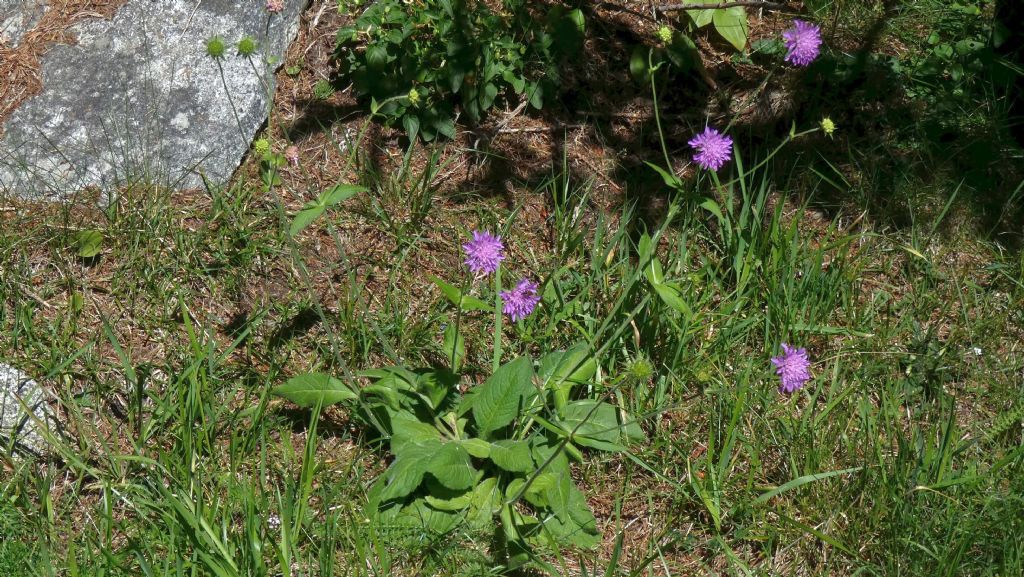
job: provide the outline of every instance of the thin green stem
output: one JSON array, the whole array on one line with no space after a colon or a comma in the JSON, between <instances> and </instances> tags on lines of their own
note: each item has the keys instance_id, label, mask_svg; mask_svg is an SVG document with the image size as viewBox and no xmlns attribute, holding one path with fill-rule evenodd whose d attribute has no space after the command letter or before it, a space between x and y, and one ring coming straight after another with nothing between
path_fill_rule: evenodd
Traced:
<instances>
[{"instance_id":1,"label":"thin green stem","mask_svg":"<svg viewBox=\"0 0 1024 577\"><path fill-rule=\"evenodd\" d=\"M502 351L502 336L503 324L501 294L501 268L500 263L494 274L494 309L495 323L493 345L493 354L492 371L497 371L500 366Z\"/></svg>"}]
</instances>

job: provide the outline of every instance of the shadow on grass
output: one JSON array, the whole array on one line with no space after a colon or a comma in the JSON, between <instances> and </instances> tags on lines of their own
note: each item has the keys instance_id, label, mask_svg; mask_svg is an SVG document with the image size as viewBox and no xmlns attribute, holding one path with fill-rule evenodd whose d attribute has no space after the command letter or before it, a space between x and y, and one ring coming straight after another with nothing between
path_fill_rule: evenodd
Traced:
<instances>
[{"instance_id":1,"label":"shadow on grass","mask_svg":"<svg viewBox=\"0 0 1024 577\"><path fill-rule=\"evenodd\" d=\"M533 128L505 130L496 114L479 126L467 127L476 165L454 189L476 191L483 196L505 195L511 182L533 189L565 169L576 183L591 180L599 170L585 148L574 152L583 160L562 164L581 141L615 151L615 167L607 177L621 204L635 203L647 220L658 221L671 193L647 163L664 165L661 138L679 172L692 153L686 142L706 124L728 126L749 167L756 152L774 148L795 125L800 131L815 126L826 116L834 119L840 130L833 141L818 133L796 140L774 157L771 174L780 190L791 190L794 174L816 175L802 184L815 192L811 205L830 213L849 207L865 211L876 221L899 229L913 225L921 203L942 207L953 193L958 207L970 216L977 235L995 239L1009 247L1021 248L1024 207L1020 143L1013 138L1019 130L1019 98L1006 107L993 104L1000 99L1014 100L1013 87L1024 75L1011 75L1010 81L1000 80L987 69L979 82L987 93L975 95L990 108L982 122L968 129L951 129L935 120L935 113L907 96L908 75L895 72L892 59L877 55L888 30L905 7L894 0L886 0L884 9L866 28L858 46L847 54L838 49L830 50L806 69L785 68L762 85L763 76L743 75L737 66L723 66L710 82L695 74L662 69L656 79L662 127L655 123L650 86L633 79L628 64L635 47L652 44L637 21L655 22L646 14L632 13L628 24L619 16L628 9L606 3L582 6L587 18L587 36L581 58L564 64L563 90L540 110L525 109ZM312 106L291 130L298 133L352 113L353 109L319 111ZM736 115L737 101L753 95L759 113ZM771 69L779 65L780 56L751 55L755 62ZM1021 60L1021 49L1011 42L1000 58ZM701 32L705 40L730 53L718 37Z\"/></svg>"}]
</instances>

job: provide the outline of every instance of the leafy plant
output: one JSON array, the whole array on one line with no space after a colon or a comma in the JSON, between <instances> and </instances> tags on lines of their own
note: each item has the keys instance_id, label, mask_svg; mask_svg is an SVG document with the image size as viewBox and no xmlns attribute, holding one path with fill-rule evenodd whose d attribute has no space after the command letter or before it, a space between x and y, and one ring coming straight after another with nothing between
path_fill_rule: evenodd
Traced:
<instances>
[{"instance_id":1,"label":"leafy plant","mask_svg":"<svg viewBox=\"0 0 1024 577\"><path fill-rule=\"evenodd\" d=\"M401 124L412 137L418 135L429 141L439 134L453 138L457 113L477 123L498 100L516 95L539 109L560 84L559 64L581 48L584 31L583 12L556 5L539 18L522 0L506 0L498 13L479 0L431 0L410 4L397 0L385 0L372 4L351 26L339 30L337 49L341 79L352 82L356 94L371 103L371 110L394 124Z\"/></svg>"},{"instance_id":2,"label":"leafy plant","mask_svg":"<svg viewBox=\"0 0 1024 577\"><path fill-rule=\"evenodd\" d=\"M701 28L711 25L721 37L727 41L738 51L743 51L746 46L749 30L746 11L743 6L733 6L725 8L692 10L684 11L695 28ZM703 0L683 0L683 4L708 4Z\"/></svg>"},{"instance_id":3,"label":"leafy plant","mask_svg":"<svg viewBox=\"0 0 1024 577\"><path fill-rule=\"evenodd\" d=\"M1001 43L1004 38L994 26L990 13L988 0L946 3L924 14L928 25L927 34L917 39L918 49L909 52L909 56L893 63L894 70L909 79L906 90L907 96L922 103L929 119L940 131L964 131L984 125L989 111L977 105L978 97L991 89L986 80L990 78L996 61L993 47Z\"/></svg>"},{"instance_id":4,"label":"leafy plant","mask_svg":"<svg viewBox=\"0 0 1024 577\"><path fill-rule=\"evenodd\" d=\"M633 417L603 399L573 399L573 387L593 379L597 365L584 343L566 350L548 353L536 363L527 355L503 364L485 382L460 394L460 377L446 368L409 369L397 366L363 372L372 382L358 392L360 402L352 408L387 441L395 460L369 491L369 517L380 526L416 527L442 534L464 525L478 531L494 531L510 566L520 566L529 561L531 547L543 544L591 548L601 541L594 517L569 474L569 458L582 459L581 447L618 452L646 436ZM321 375L309 375L293 379L274 392L306 407L348 400L352 393L337 395L336 381ZM310 385L323 384L323 392L310 392Z\"/></svg>"}]
</instances>

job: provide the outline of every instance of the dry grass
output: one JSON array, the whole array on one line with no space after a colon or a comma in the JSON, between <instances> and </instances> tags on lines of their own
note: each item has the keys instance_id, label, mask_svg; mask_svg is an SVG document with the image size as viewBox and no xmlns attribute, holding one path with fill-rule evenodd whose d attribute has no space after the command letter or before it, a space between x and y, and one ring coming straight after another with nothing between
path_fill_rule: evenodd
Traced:
<instances>
[{"instance_id":1,"label":"dry grass","mask_svg":"<svg viewBox=\"0 0 1024 577\"><path fill-rule=\"evenodd\" d=\"M56 44L73 44L77 41L71 29L78 23L91 18L109 18L128 0L58 0L48 2L48 9L36 27L26 33L16 48L0 43L0 125L25 100L42 90L41 57Z\"/></svg>"}]
</instances>

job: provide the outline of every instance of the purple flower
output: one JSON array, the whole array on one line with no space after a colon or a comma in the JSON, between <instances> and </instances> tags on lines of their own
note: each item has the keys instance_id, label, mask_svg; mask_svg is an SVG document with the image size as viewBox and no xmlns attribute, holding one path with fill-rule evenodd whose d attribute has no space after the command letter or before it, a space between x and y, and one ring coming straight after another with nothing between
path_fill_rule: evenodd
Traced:
<instances>
[{"instance_id":1,"label":"purple flower","mask_svg":"<svg viewBox=\"0 0 1024 577\"><path fill-rule=\"evenodd\" d=\"M787 48L787 53L785 60L797 66L805 67L818 57L822 41L820 35L820 28L816 25L797 19L793 21L793 27L783 32L784 42Z\"/></svg>"},{"instance_id":2,"label":"purple flower","mask_svg":"<svg viewBox=\"0 0 1024 577\"><path fill-rule=\"evenodd\" d=\"M501 261L505 258L503 252L504 247L500 237L487 232L473 231L473 240L463 245L466 256L465 264L469 267L472 272L479 274L490 274L496 271Z\"/></svg>"},{"instance_id":3,"label":"purple flower","mask_svg":"<svg viewBox=\"0 0 1024 577\"><path fill-rule=\"evenodd\" d=\"M706 127L704 132L691 139L688 144L697 151L693 158L702 168L716 171L724 164L731 159L733 142L731 137L722 134L714 128Z\"/></svg>"},{"instance_id":4,"label":"purple flower","mask_svg":"<svg viewBox=\"0 0 1024 577\"><path fill-rule=\"evenodd\" d=\"M283 0L268 0L266 4L266 8L267 12L272 13L279 13L283 11L284 5Z\"/></svg>"},{"instance_id":5,"label":"purple flower","mask_svg":"<svg viewBox=\"0 0 1024 577\"><path fill-rule=\"evenodd\" d=\"M811 377L809 370L810 364L805 348L794 348L782 342L783 355L770 359L777 368L775 373L780 376L781 380L779 391L783 393L791 393L801 388Z\"/></svg>"},{"instance_id":6,"label":"purple flower","mask_svg":"<svg viewBox=\"0 0 1024 577\"><path fill-rule=\"evenodd\" d=\"M503 302L503 312L509 316L513 322L517 321L531 314L540 300L540 296L537 294L538 284L527 279L521 279L513 290L509 291L502 291L500 295Z\"/></svg>"}]
</instances>

